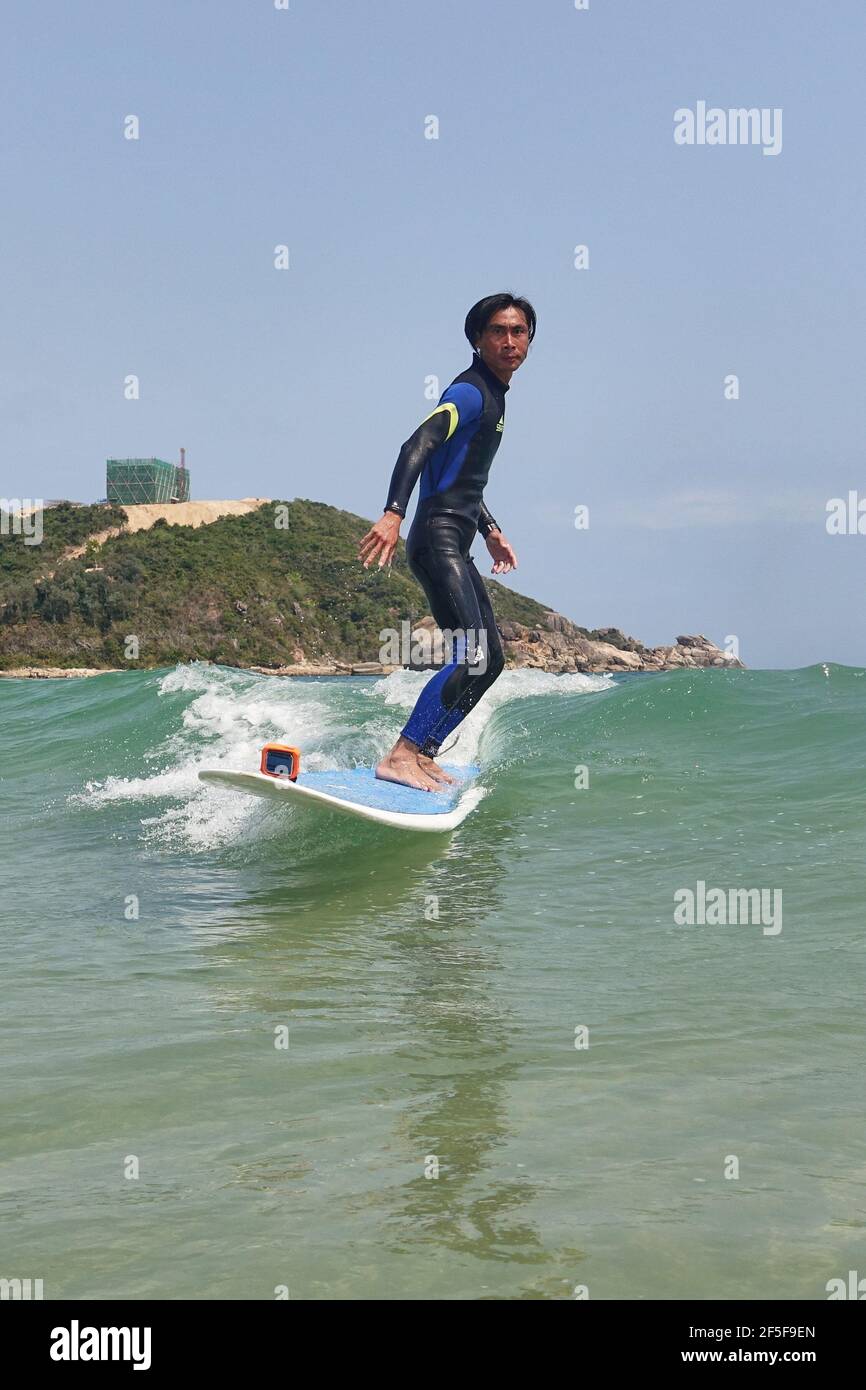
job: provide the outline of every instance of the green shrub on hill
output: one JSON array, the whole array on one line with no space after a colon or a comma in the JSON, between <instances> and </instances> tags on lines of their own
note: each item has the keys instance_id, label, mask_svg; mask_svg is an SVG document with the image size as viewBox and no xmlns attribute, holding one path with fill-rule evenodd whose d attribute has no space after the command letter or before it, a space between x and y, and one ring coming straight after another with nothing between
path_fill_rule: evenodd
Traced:
<instances>
[{"instance_id":1,"label":"green shrub on hill","mask_svg":"<svg viewBox=\"0 0 866 1390\"><path fill-rule=\"evenodd\" d=\"M201 658L238 665L284 665L297 661L378 660L381 630L427 614L426 598L407 568L402 541L390 571L364 570L357 559L357 543L370 525L366 519L321 503L297 499L290 502L270 502L243 516L228 516L200 527L170 525L160 519L150 529L113 536L100 546L87 543L91 536L127 521L121 507L57 507L44 514L44 542L38 546L24 546L20 537L0 536L0 669L39 664L62 666L135 665L153 667ZM491 580L489 585L496 618L538 626L546 607ZM139 638L139 662L124 658L126 635ZM84 555L62 559L67 548L85 545Z\"/></svg>"}]
</instances>

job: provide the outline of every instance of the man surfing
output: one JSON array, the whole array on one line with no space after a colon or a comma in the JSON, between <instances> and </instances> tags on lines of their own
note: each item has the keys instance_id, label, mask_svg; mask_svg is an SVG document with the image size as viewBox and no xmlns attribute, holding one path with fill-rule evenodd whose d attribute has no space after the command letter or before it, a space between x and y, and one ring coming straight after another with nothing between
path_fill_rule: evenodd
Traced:
<instances>
[{"instance_id":1,"label":"man surfing","mask_svg":"<svg viewBox=\"0 0 866 1390\"><path fill-rule=\"evenodd\" d=\"M474 352L472 364L451 382L433 411L403 445L394 468L384 514L360 540L359 555L366 569L378 556L378 568L391 564L412 491L420 476L419 503L405 544L409 568L424 590L437 626L451 637L451 662L435 673L421 693L397 742L376 768L376 777L435 792L454 779L434 762L441 745L495 681L504 667L504 656L488 593L468 551L477 531L483 536L493 560L492 574L505 574L518 567L515 552L486 506L482 495L503 431L505 396L512 376L525 359L536 329L536 314L528 300L504 293L483 298L468 313L463 330Z\"/></svg>"}]
</instances>

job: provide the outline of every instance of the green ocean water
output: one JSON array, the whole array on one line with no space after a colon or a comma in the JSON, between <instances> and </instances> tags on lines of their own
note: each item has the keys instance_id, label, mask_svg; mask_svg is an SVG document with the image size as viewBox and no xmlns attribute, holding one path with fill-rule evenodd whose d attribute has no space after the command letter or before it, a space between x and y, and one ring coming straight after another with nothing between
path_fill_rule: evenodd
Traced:
<instances>
[{"instance_id":1,"label":"green ocean water","mask_svg":"<svg viewBox=\"0 0 866 1390\"><path fill-rule=\"evenodd\" d=\"M591 1299L825 1299L827 1280L866 1270L863 1001L866 958L866 672L834 665L787 672L702 671L614 679L507 671L466 725L448 761L482 762L484 800L451 837L413 836L204 788L199 767L255 767L261 743L278 736L300 744L309 768L373 763L396 734L424 678L294 681L196 665L70 681L0 681L3 953L0 1161L0 1277L43 1278L45 1298L271 1298L282 1287L295 1299L572 1299L585 1288ZM761 922L678 924L674 894L698 885L781 894L781 930L769 935Z\"/></svg>"}]
</instances>

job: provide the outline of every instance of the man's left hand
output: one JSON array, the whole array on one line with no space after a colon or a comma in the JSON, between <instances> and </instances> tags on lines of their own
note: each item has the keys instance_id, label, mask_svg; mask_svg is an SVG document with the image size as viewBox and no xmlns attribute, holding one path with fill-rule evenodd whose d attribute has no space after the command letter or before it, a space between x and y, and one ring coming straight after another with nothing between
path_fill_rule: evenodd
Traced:
<instances>
[{"instance_id":1,"label":"man's left hand","mask_svg":"<svg viewBox=\"0 0 866 1390\"><path fill-rule=\"evenodd\" d=\"M505 574L517 568L517 558L512 546L504 537L500 530L493 530L488 535L485 542L494 562L491 573L496 574Z\"/></svg>"}]
</instances>

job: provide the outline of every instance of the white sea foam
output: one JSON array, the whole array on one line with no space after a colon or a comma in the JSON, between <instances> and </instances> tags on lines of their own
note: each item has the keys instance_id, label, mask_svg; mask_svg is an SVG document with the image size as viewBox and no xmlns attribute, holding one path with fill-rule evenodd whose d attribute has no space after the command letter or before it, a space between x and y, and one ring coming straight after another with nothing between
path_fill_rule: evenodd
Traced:
<instances>
[{"instance_id":1,"label":"white sea foam","mask_svg":"<svg viewBox=\"0 0 866 1390\"><path fill-rule=\"evenodd\" d=\"M461 723L457 731L459 737L451 752L446 753L446 761L460 765L479 762L481 738L498 709L514 701L541 696L559 697L564 695L591 694L611 687L612 680L610 676L573 673L559 675L539 670L505 670L476 707ZM401 670L384 677L373 686L370 697L384 702L386 707L401 706L410 711L432 673L428 671L416 672ZM453 736L446 739L443 746L447 749L453 740Z\"/></svg>"},{"instance_id":2,"label":"white sea foam","mask_svg":"<svg viewBox=\"0 0 866 1390\"><path fill-rule=\"evenodd\" d=\"M142 821L147 841L207 849L277 832L282 811L201 783L197 776L200 769L244 770L258 768L262 744L272 740L295 744L302 749L302 766L312 770L374 763L391 745L431 673L400 671L373 683L350 681L300 681L196 663L176 667L161 678L156 689L160 699L185 695L191 698L177 713L177 726L145 752L145 761L159 765L151 776L110 776L103 782L90 782L72 801L98 807L119 803L176 802ZM462 766L478 760L481 735L500 706L529 697L596 692L610 686L609 676L563 675L527 670L505 672L460 727L459 739L444 761Z\"/></svg>"}]
</instances>

